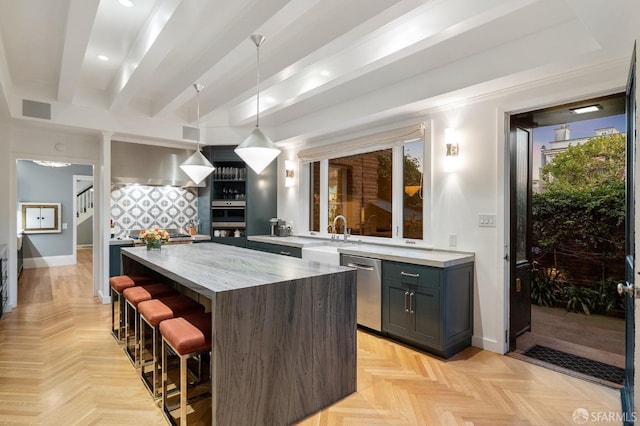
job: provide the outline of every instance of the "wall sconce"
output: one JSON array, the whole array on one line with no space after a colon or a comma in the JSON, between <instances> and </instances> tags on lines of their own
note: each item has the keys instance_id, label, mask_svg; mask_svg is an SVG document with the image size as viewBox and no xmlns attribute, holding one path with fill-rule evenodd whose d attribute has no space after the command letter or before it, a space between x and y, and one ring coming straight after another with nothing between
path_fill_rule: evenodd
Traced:
<instances>
[{"instance_id":1,"label":"wall sconce","mask_svg":"<svg viewBox=\"0 0 640 426\"><path fill-rule=\"evenodd\" d=\"M456 143L447 143L446 146L446 156L449 157L457 157L458 155L458 144Z\"/></svg>"},{"instance_id":2,"label":"wall sconce","mask_svg":"<svg viewBox=\"0 0 640 426\"><path fill-rule=\"evenodd\" d=\"M446 128L445 131L446 148L446 152L445 157L457 157L459 152L458 137L456 130L452 128Z\"/></svg>"},{"instance_id":3,"label":"wall sconce","mask_svg":"<svg viewBox=\"0 0 640 426\"><path fill-rule=\"evenodd\" d=\"M459 161L458 157L459 153L459 135L456 129L452 128L445 128L445 142L446 150L444 162L444 171L448 173L457 171L459 167Z\"/></svg>"},{"instance_id":4,"label":"wall sconce","mask_svg":"<svg viewBox=\"0 0 640 426\"><path fill-rule=\"evenodd\" d=\"M290 187L294 186L295 183L294 178L294 162L290 160L285 160L285 187Z\"/></svg>"}]
</instances>

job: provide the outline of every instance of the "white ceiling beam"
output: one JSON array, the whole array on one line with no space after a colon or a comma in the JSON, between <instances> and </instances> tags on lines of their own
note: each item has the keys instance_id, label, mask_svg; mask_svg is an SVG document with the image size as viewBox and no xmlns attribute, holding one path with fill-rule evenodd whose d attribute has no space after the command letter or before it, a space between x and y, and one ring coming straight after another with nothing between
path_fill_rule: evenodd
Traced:
<instances>
[{"instance_id":1,"label":"white ceiling beam","mask_svg":"<svg viewBox=\"0 0 640 426\"><path fill-rule=\"evenodd\" d=\"M378 27L381 22L387 22L408 13L416 7L415 0L369 0L364 11L359 4L335 0L302 0L291 2L255 32L267 35L267 41L261 51L266 52L261 55L261 89L288 79L298 71L324 57L329 56L353 43L357 43L371 31ZM234 51L215 64L201 79L211 82L206 86L213 91L210 96L205 95L201 107L201 115L206 119L213 114L242 102L255 93L256 72L255 47L247 40ZM365 23L354 26L353 21L344 17L350 16L356 12ZM323 27L323 31L308 31L314 26ZM234 75L233 84L229 84L228 75ZM255 111L255 97L251 97L253 101L252 111ZM234 57L241 56L242 60Z\"/></svg>"},{"instance_id":2,"label":"white ceiling beam","mask_svg":"<svg viewBox=\"0 0 640 426\"><path fill-rule=\"evenodd\" d=\"M136 40L108 88L110 100L109 109L125 106L142 86L147 78L181 39L187 37L188 32L184 30L184 23L188 22L188 18L199 12L198 6L204 3L191 0L160 0L145 25L140 32Z\"/></svg>"},{"instance_id":3,"label":"white ceiling beam","mask_svg":"<svg viewBox=\"0 0 640 426\"><path fill-rule=\"evenodd\" d=\"M59 102L72 103L76 90L84 59L99 5L99 0L70 0L67 18L64 44L61 62L57 98Z\"/></svg>"},{"instance_id":4,"label":"white ceiling beam","mask_svg":"<svg viewBox=\"0 0 640 426\"><path fill-rule=\"evenodd\" d=\"M5 46L4 41L2 37L2 33L0 31L0 118L10 116L10 96L12 85L10 73L6 54L4 46Z\"/></svg>"},{"instance_id":5,"label":"white ceiling beam","mask_svg":"<svg viewBox=\"0 0 640 426\"><path fill-rule=\"evenodd\" d=\"M160 116L170 113L181 106L193 96L192 83L197 82L205 85L205 90L202 94L206 96L206 88L208 84L216 79L228 76L238 72L238 63L246 63L247 59L255 55L255 50L250 48L245 49L244 43L249 44L249 36L254 33L267 21L284 9L293 10L301 6L308 8L317 1L301 0L273 0L268 2L253 0L246 5L229 3L230 9L207 17L208 23L202 23L217 29L211 38L212 42L197 56L197 60L182 69L180 73L174 74L171 87L165 86L162 97L153 101L153 116Z\"/></svg>"},{"instance_id":6,"label":"white ceiling beam","mask_svg":"<svg viewBox=\"0 0 640 426\"><path fill-rule=\"evenodd\" d=\"M474 0L449 0L445 2L428 3L392 20L388 24L371 29L356 39L343 43L332 43L332 50L322 49L324 54L313 61L306 58L291 66L297 71L289 77L280 81L267 80L261 88L261 112L265 117L357 79L362 76L379 70L393 63L440 46L446 41L492 23L535 3L535 0L506 1L502 0L489 0L479 3ZM243 125L255 119L255 96L253 95L229 107L229 118L231 125ZM474 51L469 44L463 52L459 49L439 53L443 60L450 61L457 55L468 55ZM438 58L423 54L428 59L421 62L422 67L433 66ZM502 38L495 43L503 43Z\"/></svg>"}]
</instances>

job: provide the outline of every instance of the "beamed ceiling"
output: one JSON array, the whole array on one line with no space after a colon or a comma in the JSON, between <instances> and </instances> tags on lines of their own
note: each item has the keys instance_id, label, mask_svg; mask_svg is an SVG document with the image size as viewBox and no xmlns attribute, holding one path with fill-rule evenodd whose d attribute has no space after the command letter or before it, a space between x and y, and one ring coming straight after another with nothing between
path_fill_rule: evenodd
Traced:
<instances>
[{"instance_id":1,"label":"beamed ceiling","mask_svg":"<svg viewBox=\"0 0 640 426\"><path fill-rule=\"evenodd\" d=\"M122 140L163 140L192 145L182 139L183 126L195 126L195 91L192 86L197 81L205 86L201 94L201 125L206 144L238 144L255 123L256 50L249 38L254 32L267 36L261 50L261 124L275 141L312 140L324 135L391 120L403 120L448 103L486 95L553 76L618 62L628 63L638 29L640 3L636 0L321 0L134 0L133 7L123 7L118 0L0 0L0 116L33 123L44 120L22 117L22 100L51 103L51 119L45 124L88 132L109 131Z\"/></svg>"}]
</instances>

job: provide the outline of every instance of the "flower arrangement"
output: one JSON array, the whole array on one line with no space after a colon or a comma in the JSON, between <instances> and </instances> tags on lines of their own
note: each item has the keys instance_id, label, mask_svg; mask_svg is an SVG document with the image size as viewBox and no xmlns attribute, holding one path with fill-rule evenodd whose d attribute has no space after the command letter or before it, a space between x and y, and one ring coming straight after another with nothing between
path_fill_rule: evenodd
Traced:
<instances>
[{"instance_id":1,"label":"flower arrangement","mask_svg":"<svg viewBox=\"0 0 640 426\"><path fill-rule=\"evenodd\" d=\"M161 248L161 244L166 242L170 239L169 235L166 230L156 227L151 229L141 230L139 235L139 239L145 243L148 250L159 249Z\"/></svg>"}]
</instances>

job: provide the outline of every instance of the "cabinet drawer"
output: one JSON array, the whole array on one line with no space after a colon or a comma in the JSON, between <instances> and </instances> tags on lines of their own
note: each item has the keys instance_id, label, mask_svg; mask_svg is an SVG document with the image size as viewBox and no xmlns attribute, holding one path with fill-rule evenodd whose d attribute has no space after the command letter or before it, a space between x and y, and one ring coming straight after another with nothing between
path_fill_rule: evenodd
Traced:
<instances>
[{"instance_id":1,"label":"cabinet drawer","mask_svg":"<svg viewBox=\"0 0 640 426\"><path fill-rule=\"evenodd\" d=\"M441 279L441 269L427 266L388 261L383 261L383 281L387 280L410 285L418 285L432 287L440 287Z\"/></svg>"},{"instance_id":2,"label":"cabinet drawer","mask_svg":"<svg viewBox=\"0 0 640 426\"><path fill-rule=\"evenodd\" d=\"M247 248L288 256L300 258L302 257L302 249L298 247L293 247L284 245L276 244L266 243L255 241L247 241Z\"/></svg>"}]
</instances>

